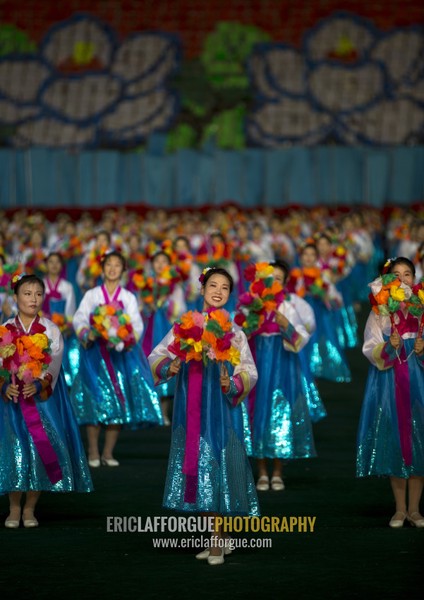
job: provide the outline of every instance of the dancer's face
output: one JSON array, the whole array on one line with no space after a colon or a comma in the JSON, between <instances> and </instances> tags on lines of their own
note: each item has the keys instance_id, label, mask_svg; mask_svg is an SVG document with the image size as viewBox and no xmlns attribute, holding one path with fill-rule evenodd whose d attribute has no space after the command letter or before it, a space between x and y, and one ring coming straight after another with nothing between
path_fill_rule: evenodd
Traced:
<instances>
[{"instance_id":1,"label":"dancer's face","mask_svg":"<svg viewBox=\"0 0 424 600\"><path fill-rule=\"evenodd\" d=\"M392 273L398 277L401 282L411 287L414 283L414 276L412 271L410 267L406 264L401 263L394 266Z\"/></svg>"},{"instance_id":2,"label":"dancer's face","mask_svg":"<svg viewBox=\"0 0 424 600\"><path fill-rule=\"evenodd\" d=\"M282 286L284 286L285 280L285 272L281 269L277 267L274 267L273 276L275 280L275 281L279 282Z\"/></svg>"},{"instance_id":3,"label":"dancer's face","mask_svg":"<svg viewBox=\"0 0 424 600\"><path fill-rule=\"evenodd\" d=\"M223 274L213 274L206 283L201 292L204 297L204 310L211 308L221 308L227 303L230 293L230 282Z\"/></svg>"},{"instance_id":4,"label":"dancer's face","mask_svg":"<svg viewBox=\"0 0 424 600\"><path fill-rule=\"evenodd\" d=\"M19 287L18 293L13 296L18 308L20 315L29 318L35 318L35 317L41 309L43 301L44 295L42 287L37 282L30 282L24 283Z\"/></svg>"},{"instance_id":5,"label":"dancer's face","mask_svg":"<svg viewBox=\"0 0 424 600\"><path fill-rule=\"evenodd\" d=\"M103 268L104 276L106 281L113 282L120 281L123 271L123 266L122 262L119 257L115 256L110 256L112 257L106 259L104 263Z\"/></svg>"},{"instance_id":6,"label":"dancer's face","mask_svg":"<svg viewBox=\"0 0 424 600\"><path fill-rule=\"evenodd\" d=\"M301 263L303 267L307 267L308 268L312 267L316 265L317 257L316 251L313 248L309 247L302 252L301 259Z\"/></svg>"}]
</instances>

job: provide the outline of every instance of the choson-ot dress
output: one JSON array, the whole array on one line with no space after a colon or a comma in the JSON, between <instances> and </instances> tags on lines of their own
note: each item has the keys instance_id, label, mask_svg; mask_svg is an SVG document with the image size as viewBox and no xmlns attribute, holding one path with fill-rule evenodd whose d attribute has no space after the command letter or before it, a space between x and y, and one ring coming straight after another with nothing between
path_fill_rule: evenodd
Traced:
<instances>
[{"instance_id":1,"label":"choson-ot dress","mask_svg":"<svg viewBox=\"0 0 424 600\"><path fill-rule=\"evenodd\" d=\"M135 296L124 288L118 287L113 297L109 297L105 286L97 286L85 294L74 316L73 325L77 335L83 346L80 353L80 368L71 388L71 396L76 412L79 424L100 424L107 425L118 424L134 428L163 423L158 396L154 389L153 380L146 358L139 343L143 330L143 324L138 308ZM113 301L118 302L130 317L137 343L129 350L119 351L107 348L102 339L86 345L90 326L90 316L99 305L107 304Z\"/></svg>"},{"instance_id":2,"label":"choson-ot dress","mask_svg":"<svg viewBox=\"0 0 424 600\"><path fill-rule=\"evenodd\" d=\"M280 328L274 319L275 313L270 313L257 334L251 338L250 343L258 371L258 383L250 393L248 402L252 426L252 455L257 458L274 458L285 459L306 458L316 456L311 419L303 381L304 376L298 353L309 341L311 335L306 329L293 302L288 298L278 307L278 311L286 316L289 322L287 329Z\"/></svg>"},{"instance_id":3,"label":"choson-ot dress","mask_svg":"<svg viewBox=\"0 0 424 600\"><path fill-rule=\"evenodd\" d=\"M172 428L172 437L163 505L168 508L183 511L201 511L232 515L259 515L259 509L255 485L245 446L242 408L240 404L256 383L257 371L244 333L237 329L233 343L241 352L241 363L234 368L225 363L232 378L229 394L223 393L220 384L220 365L215 361L209 361L205 364L193 360L188 363L182 363L176 382ZM156 383L166 379L170 361L176 356L167 349L174 339L172 329L149 356L149 361Z\"/></svg>"},{"instance_id":4,"label":"choson-ot dress","mask_svg":"<svg viewBox=\"0 0 424 600\"><path fill-rule=\"evenodd\" d=\"M26 331L18 316L5 322L15 326L24 334L45 333L51 341L52 361L42 378L43 384L39 394L30 399L22 399L17 403L1 399L0 406L0 494L16 491L88 492L92 490L92 483L83 445L75 415L71 405L61 365L64 345L62 336L57 326L47 319L36 317ZM2 385L9 383L3 380Z\"/></svg>"},{"instance_id":5,"label":"choson-ot dress","mask_svg":"<svg viewBox=\"0 0 424 600\"><path fill-rule=\"evenodd\" d=\"M402 339L401 349L397 353L390 343L391 325L389 317L381 317L372 312L369 316L365 327L363 352L371 364L368 375L360 419L357 440L357 476L393 476L403 478L424 475L424 355L417 356L413 350L418 328L418 319L399 310L395 315L396 327Z\"/></svg>"}]
</instances>

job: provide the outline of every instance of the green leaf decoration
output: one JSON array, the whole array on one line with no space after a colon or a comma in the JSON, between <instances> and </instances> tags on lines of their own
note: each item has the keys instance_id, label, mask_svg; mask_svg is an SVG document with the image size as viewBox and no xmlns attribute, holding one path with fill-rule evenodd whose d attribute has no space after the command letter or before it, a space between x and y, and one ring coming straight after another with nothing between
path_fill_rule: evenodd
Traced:
<instances>
[{"instance_id":1,"label":"green leaf decoration","mask_svg":"<svg viewBox=\"0 0 424 600\"><path fill-rule=\"evenodd\" d=\"M212 333L217 337L219 338L223 337L224 332L223 332L222 328L218 322L214 319L209 319L206 325L206 330Z\"/></svg>"},{"instance_id":2,"label":"green leaf decoration","mask_svg":"<svg viewBox=\"0 0 424 600\"><path fill-rule=\"evenodd\" d=\"M201 58L207 77L214 88L238 88L247 89L249 85L246 70L245 63L255 44L271 40L270 36L264 31L252 25L246 25L235 22L219 22L214 31L207 36Z\"/></svg>"},{"instance_id":3,"label":"green leaf decoration","mask_svg":"<svg viewBox=\"0 0 424 600\"><path fill-rule=\"evenodd\" d=\"M389 309L387 305L378 305L378 309L381 316L389 316L390 314L390 313Z\"/></svg>"},{"instance_id":4,"label":"green leaf decoration","mask_svg":"<svg viewBox=\"0 0 424 600\"><path fill-rule=\"evenodd\" d=\"M182 123L174 129L170 131L167 137L166 146L166 152L171 153L184 148L191 148L195 147L197 138L197 134L193 127L185 123Z\"/></svg>"},{"instance_id":5,"label":"green leaf decoration","mask_svg":"<svg viewBox=\"0 0 424 600\"><path fill-rule=\"evenodd\" d=\"M400 307L400 302L395 300L390 296L388 300L388 306L389 312L396 312Z\"/></svg>"},{"instance_id":6,"label":"green leaf decoration","mask_svg":"<svg viewBox=\"0 0 424 600\"><path fill-rule=\"evenodd\" d=\"M37 51L37 47L35 43L31 41L27 34L11 24L0 25L0 57L4 57L8 55L17 53L20 54L32 54Z\"/></svg>"},{"instance_id":7,"label":"green leaf decoration","mask_svg":"<svg viewBox=\"0 0 424 600\"><path fill-rule=\"evenodd\" d=\"M387 274L381 276L383 286L384 285L386 285L392 282L398 278L394 273L387 273Z\"/></svg>"}]
</instances>

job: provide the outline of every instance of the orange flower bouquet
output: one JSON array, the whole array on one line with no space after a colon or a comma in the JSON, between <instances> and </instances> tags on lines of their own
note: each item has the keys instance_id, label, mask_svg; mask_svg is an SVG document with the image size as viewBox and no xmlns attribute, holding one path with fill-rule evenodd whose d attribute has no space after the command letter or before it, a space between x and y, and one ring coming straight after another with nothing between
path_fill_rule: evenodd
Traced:
<instances>
[{"instance_id":1,"label":"orange flower bouquet","mask_svg":"<svg viewBox=\"0 0 424 600\"><path fill-rule=\"evenodd\" d=\"M0 326L0 357L1 361L0 376L8 378L11 374L13 381L15 377L20 381L24 383L30 383L39 378L46 372L51 361L51 342L45 333L45 328L40 324L33 325L33 333L30 335L23 333L14 325L10 324Z\"/></svg>"},{"instance_id":2,"label":"orange flower bouquet","mask_svg":"<svg viewBox=\"0 0 424 600\"><path fill-rule=\"evenodd\" d=\"M90 316L90 324L97 337L104 341L109 349L113 349L119 352L132 347L136 342L132 325L128 314L124 313L122 306L119 302L114 302L98 306Z\"/></svg>"},{"instance_id":3,"label":"orange flower bouquet","mask_svg":"<svg viewBox=\"0 0 424 600\"><path fill-rule=\"evenodd\" d=\"M208 360L227 361L234 365L240 364L240 352L233 344L234 336L233 325L228 312L223 309L214 309L205 314L195 311L189 311L174 323L173 329L174 341L167 347L171 352L187 363L191 360L202 361L206 364Z\"/></svg>"}]
</instances>

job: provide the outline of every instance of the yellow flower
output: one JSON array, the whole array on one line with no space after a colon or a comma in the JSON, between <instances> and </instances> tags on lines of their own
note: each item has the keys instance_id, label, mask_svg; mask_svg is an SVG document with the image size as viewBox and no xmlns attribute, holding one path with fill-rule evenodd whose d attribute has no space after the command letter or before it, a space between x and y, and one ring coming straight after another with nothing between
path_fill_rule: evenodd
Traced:
<instances>
[{"instance_id":1,"label":"yellow flower","mask_svg":"<svg viewBox=\"0 0 424 600\"><path fill-rule=\"evenodd\" d=\"M195 351L196 352L202 352L202 340L196 341L192 338L188 338L187 341L188 345L189 343Z\"/></svg>"},{"instance_id":2,"label":"yellow flower","mask_svg":"<svg viewBox=\"0 0 424 600\"><path fill-rule=\"evenodd\" d=\"M39 333L31 336L30 335L31 340L39 349L43 350L47 348L49 343L46 335L41 333Z\"/></svg>"},{"instance_id":3,"label":"yellow flower","mask_svg":"<svg viewBox=\"0 0 424 600\"><path fill-rule=\"evenodd\" d=\"M418 291L418 296L422 304L424 304L424 289L422 289Z\"/></svg>"},{"instance_id":4,"label":"yellow flower","mask_svg":"<svg viewBox=\"0 0 424 600\"><path fill-rule=\"evenodd\" d=\"M391 287L390 292L390 294L393 299L393 300L401 302L405 300L405 291L404 289L399 287L395 288L396 287Z\"/></svg>"},{"instance_id":5,"label":"yellow flower","mask_svg":"<svg viewBox=\"0 0 424 600\"><path fill-rule=\"evenodd\" d=\"M240 351L236 348L233 345L229 350L229 356L228 360L232 365L236 365L240 364Z\"/></svg>"},{"instance_id":6,"label":"yellow flower","mask_svg":"<svg viewBox=\"0 0 424 600\"><path fill-rule=\"evenodd\" d=\"M0 357L3 358L7 358L11 356L15 353L17 347L13 344L7 344L7 345L0 347Z\"/></svg>"}]
</instances>

